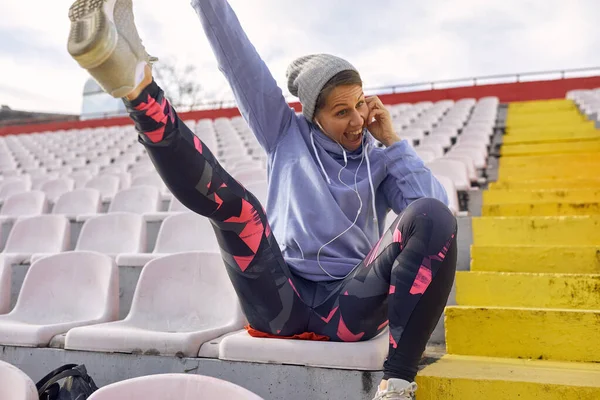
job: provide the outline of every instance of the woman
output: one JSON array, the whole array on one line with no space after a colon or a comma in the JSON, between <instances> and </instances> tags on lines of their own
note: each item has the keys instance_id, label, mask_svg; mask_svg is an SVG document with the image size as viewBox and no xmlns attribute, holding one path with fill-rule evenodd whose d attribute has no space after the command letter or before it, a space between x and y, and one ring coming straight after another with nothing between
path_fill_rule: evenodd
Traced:
<instances>
[{"instance_id":1,"label":"woman","mask_svg":"<svg viewBox=\"0 0 600 400\"><path fill-rule=\"evenodd\" d=\"M370 340L389 326L390 347L376 399L410 399L416 389L414 379L422 352L445 306L456 268L456 221L444 203L448 200L442 187L412 150L394 131L389 113L377 97L364 98L360 76L349 62L330 55L310 55L294 61L288 69L288 88L303 104L303 115L297 116L287 104L273 77L245 34L227 0L193 0L220 67L232 87L241 112L268 155L269 194L266 214L258 200L223 169L208 148L185 126L153 80L150 67L151 60L140 41L133 20L131 0L77 0L69 11L72 25L68 48L72 56L114 97L122 97L140 134L139 138L169 189L187 208L212 220L226 267L254 335L351 341ZM389 229L384 231L383 221L390 208L400 215ZM387 148L375 148L374 139L380 140Z\"/></svg>"}]
</instances>

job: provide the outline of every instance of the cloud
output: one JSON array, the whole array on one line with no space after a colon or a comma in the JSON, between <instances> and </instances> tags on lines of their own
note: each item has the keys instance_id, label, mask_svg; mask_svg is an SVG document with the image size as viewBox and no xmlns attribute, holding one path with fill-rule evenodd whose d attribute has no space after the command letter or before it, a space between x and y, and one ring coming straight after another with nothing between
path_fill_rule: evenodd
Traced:
<instances>
[{"instance_id":1,"label":"cloud","mask_svg":"<svg viewBox=\"0 0 600 400\"><path fill-rule=\"evenodd\" d=\"M285 70L294 58L310 53L329 52L348 58L360 71L367 86L376 86L475 76L591 66L600 65L600 40L596 34L596 16L600 10L600 2L593 0L574 0L567 2L556 0L423 0L419 2L388 0L362 2L307 0L300 2L288 0L230 0L232 5L248 35L285 92ZM8 103L11 107L47 111L80 112L81 94L87 75L66 53L66 39L69 29L67 13L71 0L31 0L27 3L15 1L2 3L0 11L0 103ZM231 98L231 92L216 63L197 16L187 1L133 0L138 28L149 52L161 58L175 60L180 66L192 64L198 67L196 78L210 98Z\"/></svg>"}]
</instances>

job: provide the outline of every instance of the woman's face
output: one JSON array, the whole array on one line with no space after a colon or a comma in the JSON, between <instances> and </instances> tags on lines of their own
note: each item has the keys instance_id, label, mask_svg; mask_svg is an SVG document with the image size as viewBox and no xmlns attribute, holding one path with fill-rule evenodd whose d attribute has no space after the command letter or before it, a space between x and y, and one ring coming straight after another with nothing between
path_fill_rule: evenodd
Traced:
<instances>
[{"instance_id":1,"label":"woman's face","mask_svg":"<svg viewBox=\"0 0 600 400\"><path fill-rule=\"evenodd\" d=\"M362 143L363 129L365 127L369 112L365 99L362 87L359 85L353 85L349 86L338 86L333 89L326 100L325 106L316 113L315 119L324 131L327 136L341 145L348 151L354 151L358 149Z\"/></svg>"}]
</instances>

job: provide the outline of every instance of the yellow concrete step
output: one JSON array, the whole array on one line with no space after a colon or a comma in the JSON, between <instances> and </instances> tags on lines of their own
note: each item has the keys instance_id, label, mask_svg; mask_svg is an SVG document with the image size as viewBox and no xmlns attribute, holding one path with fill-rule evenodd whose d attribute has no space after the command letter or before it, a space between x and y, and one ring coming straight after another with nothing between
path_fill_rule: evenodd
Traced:
<instances>
[{"instance_id":1,"label":"yellow concrete step","mask_svg":"<svg viewBox=\"0 0 600 400\"><path fill-rule=\"evenodd\" d=\"M600 137L600 133L596 131L597 132L571 133L563 134L565 133L540 135L507 135L503 137L503 145L525 144L546 143L570 142L592 140L596 140Z\"/></svg>"},{"instance_id":2,"label":"yellow concrete step","mask_svg":"<svg viewBox=\"0 0 600 400\"><path fill-rule=\"evenodd\" d=\"M596 201L594 202L541 202L519 203L507 203L485 204L482 207L482 215L491 217L498 216L566 216L589 215L600 215L600 202Z\"/></svg>"},{"instance_id":3,"label":"yellow concrete step","mask_svg":"<svg viewBox=\"0 0 600 400\"><path fill-rule=\"evenodd\" d=\"M485 245L472 245L471 250L471 271L525 272L537 273L600 274L600 245L580 246L558 246L554 245L542 246L515 245L509 246Z\"/></svg>"},{"instance_id":4,"label":"yellow concrete step","mask_svg":"<svg viewBox=\"0 0 600 400\"><path fill-rule=\"evenodd\" d=\"M555 245L573 246L592 245L600 245L600 216L564 216L562 217L477 217L472 219L473 239L473 245L490 245L499 246L522 245L542 245L546 246Z\"/></svg>"},{"instance_id":5,"label":"yellow concrete step","mask_svg":"<svg viewBox=\"0 0 600 400\"><path fill-rule=\"evenodd\" d=\"M544 112L555 112L563 110L578 110L575 104L572 100L566 99L552 99L550 100L541 100L529 101L511 102L508 107L508 114L514 114L537 113Z\"/></svg>"},{"instance_id":6,"label":"yellow concrete step","mask_svg":"<svg viewBox=\"0 0 600 400\"><path fill-rule=\"evenodd\" d=\"M456 300L458 305L490 307L496 306L503 307L559 308L565 309L600 310L600 274L593 275L589 274L521 273L493 272L458 271L456 277Z\"/></svg>"},{"instance_id":7,"label":"yellow concrete step","mask_svg":"<svg viewBox=\"0 0 600 400\"><path fill-rule=\"evenodd\" d=\"M600 201L600 181L599 186L594 189L574 189L520 190L488 190L483 192L483 204L514 203L539 203L564 201L569 202L591 202Z\"/></svg>"},{"instance_id":8,"label":"yellow concrete step","mask_svg":"<svg viewBox=\"0 0 600 400\"><path fill-rule=\"evenodd\" d=\"M595 189L600 187L600 177L596 178L583 178L561 179L537 179L517 181L507 181L491 182L488 187L488 191L503 190L537 190L560 189L566 190L569 189Z\"/></svg>"},{"instance_id":9,"label":"yellow concrete step","mask_svg":"<svg viewBox=\"0 0 600 400\"><path fill-rule=\"evenodd\" d=\"M506 135L514 136L521 135L536 135L553 134L577 132L587 132L596 130L595 123L594 121L585 121L575 124L557 124L537 126L535 125L530 125L518 127L506 127L505 131Z\"/></svg>"},{"instance_id":10,"label":"yellow concrete step","mask_svg":"<svg viewBox=\"0 0 600 400\"><path fill-rule=\"evenodd\" d=\"M576 165L584 163L597 163L600 158L600 152L584 152L586 153L568 154L556 154L532 156L525 156L505 157L500 160L500 167L529 167L533 165L537 165L558 164L570 166L571 165Z\"/></svg>"},{"instance_id":11,"label":"yellow concrete step","mask_svg":"<svg viewBox=\"0 0 600 400\"><path fill-rule=\"evenodd\" d=\"M450 306L445 309L446 342L448 354L496 357L544 359L561 361L600 362L600 340L597 340L600 333L600 311L592 310L581 310L525 308L480 307L472 306Z\"/></svg>"},{"instance_id":12,"label":"yellow concrete step","mask_svg":"<svg viewBox=\"0 0 600 400\"><path fill-rule=\"evenodd\" d=\"M579 142L574 142L554 144L555 143L533 144L505 145L501 149L501 155L507 157L511 156L530 155L555 154L568 153L584 153L600 151L600 140L589 140L591 141Z\"/></svg>"},{"instance_id":13,"label":"yellow concrete step","mask_svg":"<svg viewBox=\"0 0 600 400\"><path fill-rule=\"evenodd\" d=\"M570 400L600 400L600 365L589 363L575 363L548 361L447 355L420 371L416 379L418 385L417 400Z\"/></svg>"},{"instance_id":14,"label":"yellow concrete step","mask_svg":"<svg viewBox=\"0 0 600 400\"><path fill-rule=\"evenodd\" d=\"M509 116L506 121L505 126L510 129L514 128L529 127L537 126L535 127L553 126L576 125L587 122L588 120L580 114L570 113L561 113L559 114L545 114L525 116Z\"/></svg>"},{"instance_id":15,"label":"yellow concrete step","mask_svg":"<svg viewBox=\"0 0 600 400\"><path fill-rule=\"evenodd\" d=\"M597 178L600 171L596 166L600 164L580 164L579 168L570 168L566 167L562 169L557 165L541 166L537 165L533 165L529 168L517 168L513 167L507 168L500 167L498 171L498 181L509 181L532 180L540 179L541 180L562 180L574 178L579 179L590 179Z\"/></svg>"}]
</instances>

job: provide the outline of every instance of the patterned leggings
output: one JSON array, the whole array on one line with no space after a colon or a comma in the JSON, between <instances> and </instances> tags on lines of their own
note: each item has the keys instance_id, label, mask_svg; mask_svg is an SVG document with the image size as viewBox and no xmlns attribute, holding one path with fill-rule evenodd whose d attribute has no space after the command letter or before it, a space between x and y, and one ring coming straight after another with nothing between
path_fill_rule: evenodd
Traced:
<instances>
[{"instance_id":1,"label":"patterned leggings","mask_svg":"<svg viewBox=\"0 0 600 400\"><path fill-rule=\"evenodd\" d=\"M329 337L333 341L359 341L372 339L389 325L389 354L384 366L384 379L397 378L413 381L420 358L445 306L454 278L456 263L456 220L446 206L435 199L425 198L413 202L395 221L361 264L344 281L314 282L298 277L290 271L272 234L264 211L258 200L223 169L211 152L178 117L156 84L152 82L135 101L125 103L140 135L140 141L146 148L158 172L175 197L191 210L210 219L218 240L225 266L251 328L273 335L288 336L310 332Z\"/></svg>"}]
</instances>

